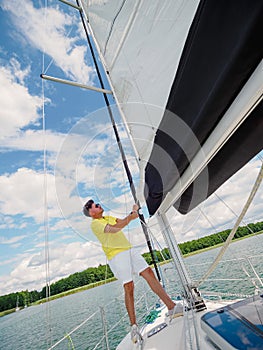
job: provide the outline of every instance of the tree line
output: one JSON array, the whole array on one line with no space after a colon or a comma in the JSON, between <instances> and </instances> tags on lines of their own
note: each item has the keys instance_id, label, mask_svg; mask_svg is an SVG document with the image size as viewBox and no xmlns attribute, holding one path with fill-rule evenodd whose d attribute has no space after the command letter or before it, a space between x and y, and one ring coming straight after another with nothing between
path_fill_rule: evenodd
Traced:
<instances>
[{"instance_id":1,"label":"tree line","mask_svg":"<svg viewBox=\"0 0 263 350\"><path fill-rule=\"evenodd\" d=\"M232 230L228 229L217 233L216 233L193 240L181 243L178 244L180 251L184 255L198 251L202 249L214 246L221 243L225 242L227 238L231 231ZM234 236L233 240L253 234L259 232L263 230L263 222L258 222L256 223L251 223L246 226L240 226L237 230ZM164 248L163 250L159 251L154 251L156 261L161 262L167 260L171 258L168 248ZM150 266L153 262L150 253L144 253L143 256L147 262Z\"/></svg>"},{"instance_id":2,"label":"tree line","mask_svg":"<svg viewBox=\"0 0 263 350\"><path fill-rule=\"evenodd\" d=\"M55 282L50 285L50 295L56 295L67 291L76 288L94 283L114 276L108 265L100 265L97 267L91 267L81 272L77 272L65 278L59 280ZM6 295L0 296L0 312L7 310L14 309L18 304L18 307L23 308L29 305L42 299L45 299L47 295L46 290L47 286L44 286L40 292L36 290L32 291L25 290L20 292L12 293Z\"/></svg>"},{"instance_id":3,"label":"tree line","mask_svg":"<svg viewBox=\"0 0 263 350\"><path fill-rule=\"evenodd\" d=\"M100 265L97 267L91 267L81 272L77 272L65 278L59 280L50 285L50 295L56 295L81 286L88 285L114 276L108 265ZM25 307L39 300L46 298L46 286L44 286L41 291L34 290L30 291L27 290L0 296L0 312L7 310L16 308L18 302L18 307ZM231 230L230 229L217 233L213 234L190 241L178 244L183 255L197 251L201 249L213 246L224 242L227 238ZM240 227L238 228L234 238L235 239L253 234L263 230L263 222L259 222L255 223L251 223L246 226ZM165 248L160 251L156 250L154 252L156 261L161 262L165 260L169 260L171 257L168 248ZM153 262L150 253L144 253L143 256L150 266Z\"/></svg>"}]
</instances>

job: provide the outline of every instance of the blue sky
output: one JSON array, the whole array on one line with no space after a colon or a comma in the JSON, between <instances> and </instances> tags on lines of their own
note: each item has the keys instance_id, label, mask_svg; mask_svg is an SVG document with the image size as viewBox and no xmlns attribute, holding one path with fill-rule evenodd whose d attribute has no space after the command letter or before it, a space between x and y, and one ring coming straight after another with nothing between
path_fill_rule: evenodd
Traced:
<instances>
[{"instance_id":1,"label":"blue sky","mask_svg":"<svg viewBox=\"0 0 263 350\"><path fill-rule=\"evenodd\" d=\"M81 213L82 204L91 197L101 202L106 211L121 217L131 210L132 200L117 148L101 94L41 80L41 73L96 86L98 83L77 11L57 1L47 1L48 7L44 8L45 2L28 0L20 2L16 0L0 0L1 33L0 42L0 99L1 103L0 190L0 295L15 291L39 289L45 285L45 241L48 237L50 280L54 281L77 271L106 262L99 245L90 231L89 222ZM194 210L187 219L171 209L168 214L176 230L178 241L188 240L231 226L236 216L221 202L216 203L216 196L212 196L204 205L213 227L207 227L207 223L199 210ZM256 157L232 179L218 190L220 197L239 214L241 204L246 200L246 189L250 189L261 164L261 159ZM262 190L260 191L247 215L246 222L261 221ZM134 224L126 231L134 245L140 245L146 251L143 236L138 225ZM149 222L151 233L158 239L163 240L154 219ZM124 145L130 160L131 152L124 130L119 128L125 140ZM136 179L136 164L131 159L131 168Z\"/></svg>"}]
</instances>

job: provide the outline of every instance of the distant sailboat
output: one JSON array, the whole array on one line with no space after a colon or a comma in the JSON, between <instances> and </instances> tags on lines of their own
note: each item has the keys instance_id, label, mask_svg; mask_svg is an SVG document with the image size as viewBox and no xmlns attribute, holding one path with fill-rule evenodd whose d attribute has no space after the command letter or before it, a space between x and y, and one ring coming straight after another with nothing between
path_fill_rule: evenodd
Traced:
<instances>
[{"instance_id":1,"label":"distant sailboat","mask_svg":"<svg viewBox=\"0 0 263 350\"><path fill-rule=\"evenodd\" d=\"M16 312L20 310L19 303L19 295L17 295L16 306L15 312L16 310Z\"/></svg>"}]
</instances>

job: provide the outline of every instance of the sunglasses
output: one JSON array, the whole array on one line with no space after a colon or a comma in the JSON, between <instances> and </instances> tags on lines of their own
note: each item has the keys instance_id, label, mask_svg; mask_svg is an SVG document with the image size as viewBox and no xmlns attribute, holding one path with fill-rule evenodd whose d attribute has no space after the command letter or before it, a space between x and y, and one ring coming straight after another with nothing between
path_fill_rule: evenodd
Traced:
<instances>
[{"instance_id":1,"label":"sunglasses","mask_svg":"<svg viewBox=\"0 0 263 350\"><path fill-rule=\"evenodd\" d=\"M88 210L92 208L93 203L89 203L86 207ZM101 206L98 202L96 205L95 203L95 208L97 208L101 207Z\"/></svg>"}]
</instances>

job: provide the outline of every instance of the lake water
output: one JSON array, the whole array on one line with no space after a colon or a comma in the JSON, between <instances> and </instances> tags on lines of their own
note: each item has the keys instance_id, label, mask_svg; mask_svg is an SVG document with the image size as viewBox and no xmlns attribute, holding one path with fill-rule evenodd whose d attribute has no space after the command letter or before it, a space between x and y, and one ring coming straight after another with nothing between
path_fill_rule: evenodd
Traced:
<instances>
[{"instance_id":1,"label":"lake water","mask_svg":"<svg viewBox=\"0 0 263 350\"><path fill-rule=\"evenodd\" d=\"M67 349L83 350L100 349L106 349L105 339L101 340L105 330L102 319L106 320L106 328L109 334L109 348L113 350L123 337L129 330L129 323L124 305L122 285L118 281L75 294L40 305L29 307L20 311L0 318L0 350L46 350L82 323L85 324L54 348L58 350ZM217 268L200 288L205 296L207 290L224 293L247 294L253 294L254 289L253 280L259 286L251 265L255 268L256 273L263 279L263 266L262 262L263 250L263 234L232 243ZM218 248L184 259L193 279L199 280L213 260L219 250ZM181 290L177 274L173 270L170 264L162 266L162 272L168 293L175 297L179 294ZM147 307L154 304L157 300L151 292L147 292L147 300L143 298L137 302L136 309L140 323L147 314ZM148 289L142 278L138 277L136 281L136 291L135 296L137 301ZM120 322L115 327L116 322Z\"/></svg>"}]
</instances>

